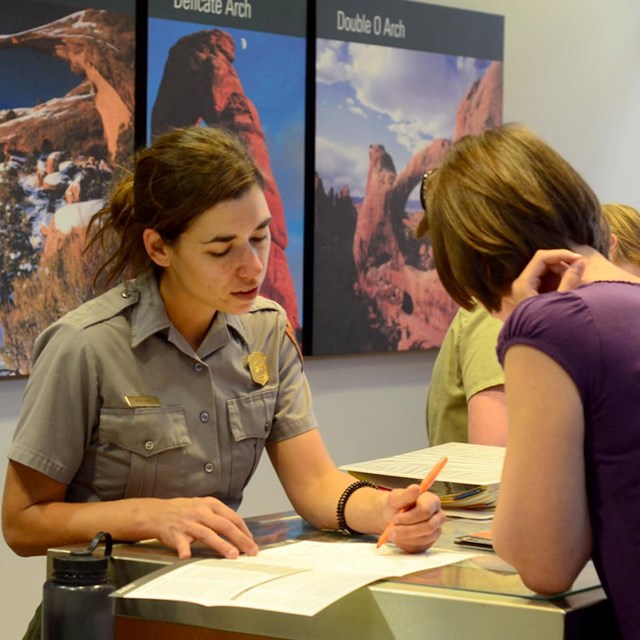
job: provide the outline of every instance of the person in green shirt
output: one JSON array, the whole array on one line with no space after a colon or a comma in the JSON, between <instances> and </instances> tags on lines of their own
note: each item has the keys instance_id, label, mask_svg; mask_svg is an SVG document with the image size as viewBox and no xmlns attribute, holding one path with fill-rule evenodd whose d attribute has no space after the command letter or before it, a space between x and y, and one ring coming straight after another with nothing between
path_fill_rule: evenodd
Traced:
<instances>
[{"instance_id":1,"label":"person in green shirt","mask_svg":"<svg viewBox=\"0 0 640 640\"><path fill-rule=\"evenodd\" d=\"M449 327L433 367L427 402L427 430L430 447L452 441L504 446L506 440L507 422L504 389L504 374L496 356L496 345L502 322L491 317L482 306L478 305L473 311L459 309Z\"/></svg>"}]
</instances>

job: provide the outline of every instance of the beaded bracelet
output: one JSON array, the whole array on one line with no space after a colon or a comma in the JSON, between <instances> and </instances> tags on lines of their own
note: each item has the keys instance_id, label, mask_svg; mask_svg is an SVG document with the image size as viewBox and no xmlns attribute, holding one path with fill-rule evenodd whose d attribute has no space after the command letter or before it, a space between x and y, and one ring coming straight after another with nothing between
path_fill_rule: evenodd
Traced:
<instances>
[{"instance_id":1,"label":"beaded bracelet","mask_svg":"<svg viewBox=\"0 0 640 640\"><path fill-rule=\"evenodd\" d=\"M338 531L346 535L362 535L362 533L352 529L347 525L345 517L345 509L347 501L354 492L359 489L365 487L378 488L373 483L363 480L359 480L348 486L343 492L338 501L336 511L338 526Z\"/></svg>"}]
</instances>

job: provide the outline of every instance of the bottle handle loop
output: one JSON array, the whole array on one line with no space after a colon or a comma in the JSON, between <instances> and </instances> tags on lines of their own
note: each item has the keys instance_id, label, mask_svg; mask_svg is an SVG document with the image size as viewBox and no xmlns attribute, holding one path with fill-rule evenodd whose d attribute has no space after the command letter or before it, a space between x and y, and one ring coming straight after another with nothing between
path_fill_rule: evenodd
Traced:
<instances>
[{"instance_id":1,"label":"bottle handle loop","mask_svg":"<svg viewBox=\"0 0 640 640\"><path fill-rule=\"evenodd\" d=\"M92 556L101 541L104 537L105 543L104 557L109 558L111 557L112 547L113 543L111 534L107 532L98 532L94 537L87 548L85 550L77 551L72 551L69 555L78 556Z\"/></svg>"}]
</instances>

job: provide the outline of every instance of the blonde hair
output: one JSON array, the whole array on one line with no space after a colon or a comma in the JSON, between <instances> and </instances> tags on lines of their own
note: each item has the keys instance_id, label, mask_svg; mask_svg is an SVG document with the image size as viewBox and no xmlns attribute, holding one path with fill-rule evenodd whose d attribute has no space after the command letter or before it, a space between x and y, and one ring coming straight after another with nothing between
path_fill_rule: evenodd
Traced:
<instances>
[{"instance_id":1,"label":"blonde hair","mask_svg":"<svg viewBox=\"0 0 640 640\"><path fill-rule=\"evenodd\" d=\"M612 248L611 259L614 263L622 259L627 262L640 267L640 212L631 206L617 203L607 203L602 205L602 214L608 223L610 231L617 239L617 244Z\"/></svg>"}]
</instances>

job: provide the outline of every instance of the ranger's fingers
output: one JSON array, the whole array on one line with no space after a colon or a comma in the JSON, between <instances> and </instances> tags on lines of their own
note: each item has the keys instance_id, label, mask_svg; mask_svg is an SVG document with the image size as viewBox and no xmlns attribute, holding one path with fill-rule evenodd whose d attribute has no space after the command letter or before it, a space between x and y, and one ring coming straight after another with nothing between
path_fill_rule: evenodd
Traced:
<instances>
[{"instance_id":1,"label":"ranger's fingers","mask_svg":"<svg viewBox=\"0 0 640 640\"><path fill-rule=\"evenodd\" d=\"M205 499L211 502L211 511L218 516L230 522L246 536L252 539L253 537L244 519L235 511L223 503L216 499L210 498Z\"/></svg>"},{"instance_id":2,"label":"ranger's fingers","mask_svg":"<svg viewBox=\"0 0 640 640\"><path fill-rule=\"evenodd\" d=\"M175 543L175 549L180 560L189 559L191 556L191 544L192 540L188 537L183 535L176 538Z\"/></svg>"},{"instance_id":3,"label":"ranger's fingers","mask_svg":"<svg viewBox=\"0 0 640 640\"><path fill-rule=\"evenodd\" d=\"M224 536L232 547L248 555L257 555L259 549L252 536L245 527L238 527L235 522L225 518L219 518L211 528L219 536ZM242 525L246 524L242 520Z\"/></svg>"},{"instance_id":4,"label":"ranger's fingers","mask_svg":"<svg viewBox=\"0 0 640 640\"><path fill-rule=\"evenodd\" d=\"M410 508L402 509L393 519L394 524L407 525L415 524L428 521L435 515L441 511L441 503L439 497L429 492L424 492Z\"/></svg>"},{"instance_id":5,"label":"ranger's fingers","mask_svg":"<svg viewBox=\"0 0 640 640\"><path fill-rule=\"evenodd\" d=\"M240 550L207 525L199 523L192 523L185 532L176 538L175 543L176 549L180 558L183 559L191 557L191 543L197 541L202 543L215 551L225 558L234 559L240 555Z\"/></svg>"}]
</instances>

